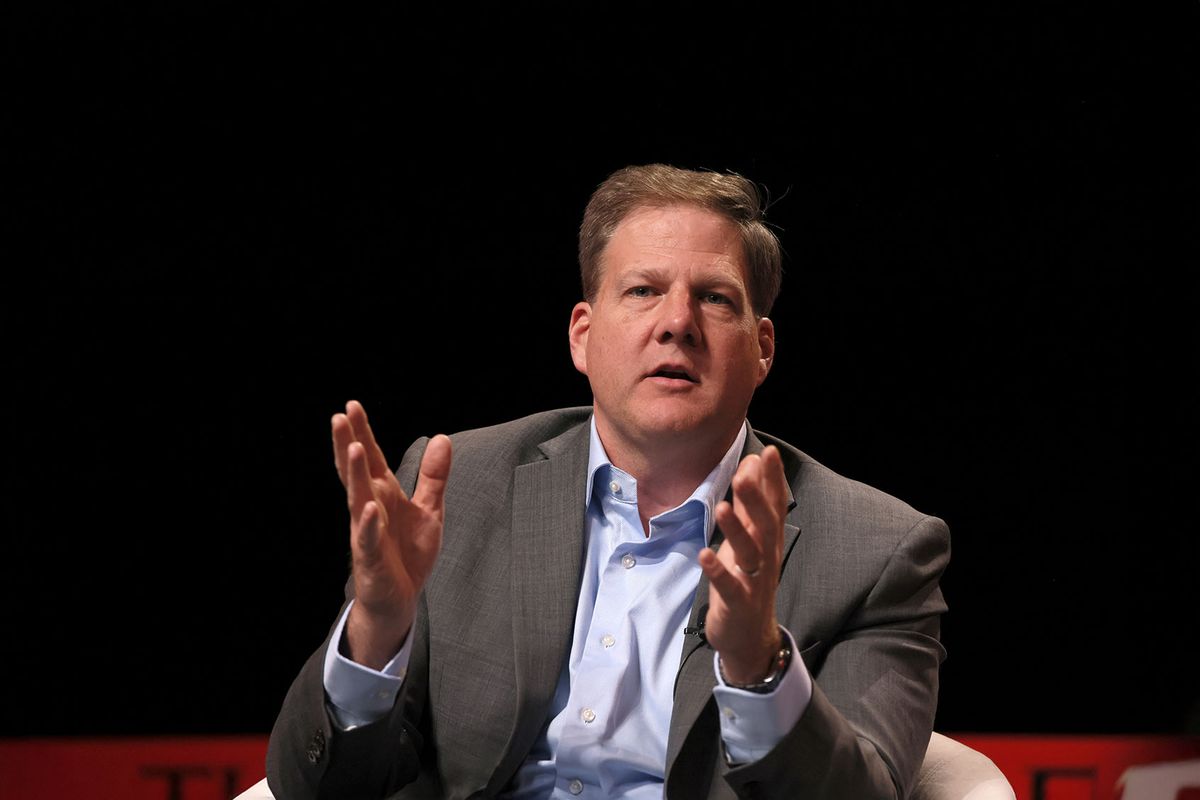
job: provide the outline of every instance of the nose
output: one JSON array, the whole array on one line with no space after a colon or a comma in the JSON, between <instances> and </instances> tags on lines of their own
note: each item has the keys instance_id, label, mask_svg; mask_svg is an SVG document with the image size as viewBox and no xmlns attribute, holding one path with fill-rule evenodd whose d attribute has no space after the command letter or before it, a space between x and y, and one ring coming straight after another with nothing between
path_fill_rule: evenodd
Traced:
<instances>
[{"instance_id":1,"label":"nose","mask_svg":"<svg viewBox=\"0 0 1200 800\"><path fill-rule=\"evenodd\" d=\"M665 295L660 305L660 313L656 325L655 338L660 343L671 342L693 346L700 343L700 331L697 321L697 311L694 298L686 291L672 290Z\"/></svg>"}]
</instances>

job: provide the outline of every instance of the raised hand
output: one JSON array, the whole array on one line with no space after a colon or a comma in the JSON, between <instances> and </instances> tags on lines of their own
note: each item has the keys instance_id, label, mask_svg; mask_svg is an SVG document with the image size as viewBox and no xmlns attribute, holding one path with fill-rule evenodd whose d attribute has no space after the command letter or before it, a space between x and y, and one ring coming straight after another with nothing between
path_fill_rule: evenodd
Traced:
<instances>
[{"instance_id":1,"label":"raised hand","mask_svg":"<svg viewBox=\"0 0 1200 800\"><path fill-rule=\"evenodd\" d=\"M787 484L778 448L769 445L761 455L748 455L740 464L732 482L734 502L723 501L716 507L716 519L727 542L717 553L707 547L700 552L699 562L710 583L709 607L705 627L707 640L720 655L723 675L729 683L746 684L758 682L768 674L781 643L775 612L775 597L782 557L784 519L787 513Z\"/></svg>"},{"instance_id":2,"label":"raised hand","mask_svg":"<svg viewBox=\"0 0 1200 800\"><path fill-rule=\"evenodd\" d=\"M349 401L345 413L335 414L331 422L335 465L346 492L350 518L350 533L355 601L345 628L350 659L378 670L400 649L414 621L418 596L433 567L441 545L444 515L444 493L451 462L450 438L440 434L429 441L422 460L416 489L411 499L406 496L375 440L364 409L358 401Z\"/></svg>"}]
</instances>

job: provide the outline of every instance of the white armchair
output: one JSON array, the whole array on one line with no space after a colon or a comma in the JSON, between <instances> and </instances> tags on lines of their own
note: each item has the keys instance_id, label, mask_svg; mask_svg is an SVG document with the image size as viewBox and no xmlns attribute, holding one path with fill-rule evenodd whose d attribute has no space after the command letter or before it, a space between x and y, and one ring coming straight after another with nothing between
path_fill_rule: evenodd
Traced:
<instances>
[{"instance_id":1,"label":"white armchair","mask_svg":"<svg viewBox=\"0 0 1200 800\"><path fill-rule=\"evenodd\" d=\"M931 737L927 752L909 800L1015 800L1015 795L1007 779L988 757L950 738L934 732ZM264 779L237 796L234 800L275 800Z\"/></svg>"},{"instance_id":2,"label":"white armchair","mask_svg":"<svg viewBox=\"0 0 1200 800\"><path fill-rule=\"evenodd\" d=\"M275 800L273 795L268 787L267 780L264 778L237 796L232 800Z\"/></svg>"},{"instance_id":3,"label":"white armchair","mask_svg":"<svg viewBox=\"0 0 1200 800\"><path fill-rule=\"evenodd\" d=\"M934 731L931 737L925 757L909 800L1015 800L1015 793L1004 775L987 756L963 744Z\"/></svg>"}]
</instances>

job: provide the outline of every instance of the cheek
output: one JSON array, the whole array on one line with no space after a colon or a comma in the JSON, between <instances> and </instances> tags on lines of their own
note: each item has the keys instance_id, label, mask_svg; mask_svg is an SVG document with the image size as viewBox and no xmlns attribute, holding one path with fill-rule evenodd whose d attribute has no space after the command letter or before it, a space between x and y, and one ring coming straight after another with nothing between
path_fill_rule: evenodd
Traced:
<instances>
[{"instance_id":1,"label":"cheek","mask_svg":"<svg viewBox=\"0 0 1200 800\"><path fill-rule=\"evenodd\" d=\"M617 343L602 335L598 336L594 335L589 338L586 354L590 377L594 380L610 381L614 378L613 371L614 366L620 362L619 351Z\"/></svg>"},{"instance_id":2,"label":"cheek","mask_svg":"<svg viewBox=\"0 0 1200 800\"><path fill-rule=\"evenodd\" d=\"M636 320L619 318L610 321L601 327L592 329L589 344L593 344L597 352L614 355L631 352L636 346L640 335L640 329Z\"/></svg>"},{"instance_id":3,"label":"cheek","mask_svg":"<svg viewBox=\"0 0 1200 800\"><path fill-rule=\"evenodd\" d=\"M724 366L720 373L722 385L730 390L728 394L731 401L745 390L753 391L762 381L760 362L756 352L748 352L745 347L736 352L728 353L722 360Z\"/></svg>"},{"instance_id":4,"label":"cheek","mask_svg":"<svg viewBox=\"0 0 1200 800\"><path fill-rule=\"evenodd\" d=\"M756 327L742 323L727 331L727 335L721 338L720 342L714 344L714 350L720 350L724 358L731 360L743 359L749 361L755 361L761 356Z\"/></svg>"}]
</instances>

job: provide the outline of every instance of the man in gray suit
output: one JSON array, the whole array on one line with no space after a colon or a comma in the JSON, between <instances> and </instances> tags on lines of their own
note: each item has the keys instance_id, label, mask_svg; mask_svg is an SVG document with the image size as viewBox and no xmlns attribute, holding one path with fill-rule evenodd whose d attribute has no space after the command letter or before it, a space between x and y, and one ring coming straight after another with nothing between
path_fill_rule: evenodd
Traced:
<instances>
[{"instance_id":1,"label":"man in gray suit","mask_svg":"<svg viewBox=\"0 0 1200 800\"><path fill-rule=\"evenodd\" d=\"M620 170L597 188L579 231L584 297L571 312L569 336L573 364L590 379L593 406L547 412L505 424L416 442L393 475L357 402L332 419L336 466L347 492L353 565L342 614L290 689L271 738L267 777L276 797L708 797L865 798L906 796L932 729L940 661L939 618L945 607L937 584L950 553L946 525L876 490L839 476L783 442L749 428L745 412L775 359L774 329L767 315L780 286L781 255L752 183L737 177L654 165Z\"/></svg>"}]
</instances>

